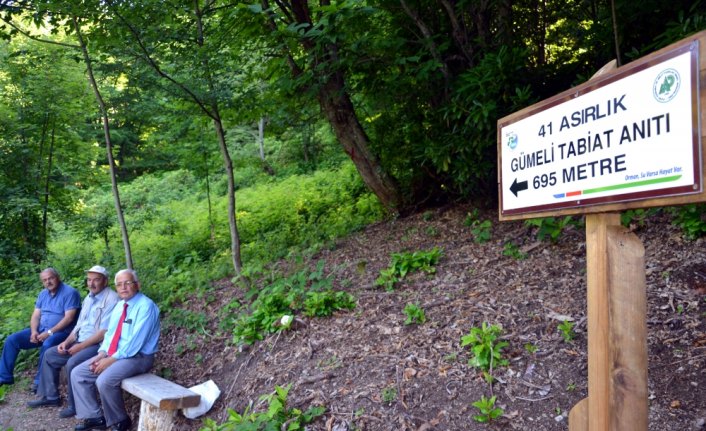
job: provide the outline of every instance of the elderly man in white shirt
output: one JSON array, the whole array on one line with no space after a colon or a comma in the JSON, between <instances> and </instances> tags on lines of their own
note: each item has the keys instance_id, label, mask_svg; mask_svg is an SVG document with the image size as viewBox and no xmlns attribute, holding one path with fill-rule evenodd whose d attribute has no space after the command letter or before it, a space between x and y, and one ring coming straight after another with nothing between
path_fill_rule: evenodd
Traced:
<instances>
[{"instance_id":1,"label":"elderly man in white shirt","mask_svg":"<svg viewBox=\"0 0 706 431\"><path fill-rule=\"evenodd\" d=\"M28 407L61 406L61 400L59 394L59 376L61 368L65 366L67 379L70 375L73 368L86 360L95 356L107 330L110 316L115 305L120 299L115 291L108 287L109 280L107 271L104 267L96 265L86 271L86 280L89 293L83 301L82 308L76 325L65 341L50 349L46 352L40 365L42 371L37 392L39 399L27 403ZM67 392L68 406L60 412L59 416L63 418L71 417L76 415L73 393L69 382Z\"/></svg>"}]
</instances>

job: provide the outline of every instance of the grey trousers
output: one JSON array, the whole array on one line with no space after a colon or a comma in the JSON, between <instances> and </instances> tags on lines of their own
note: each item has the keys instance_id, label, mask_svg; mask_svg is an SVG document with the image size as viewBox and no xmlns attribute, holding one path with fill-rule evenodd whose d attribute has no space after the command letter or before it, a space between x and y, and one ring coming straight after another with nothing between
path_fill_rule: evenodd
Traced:
<instances>
[{"instance_id":1,"label":"grey trousers","mask_svg":"<svg viewBox=\"0 0 706 431\"><path fill-rule=\"evenodd\" d=\"M73 408L75 405L70 379L71 371L79 364L95 356L99 347L99 343L83 349L74 355L62 354L58 352L57 346L52 347L46 351L42 361L41 367L40 380L37 393L40 397L44 397L51 400L59 399L59 378L61 368L65 366L67 379L67 396L68 406Z\"/></svg>"},{"instance_id":2,"label":"grey trousers","mask_svg":"<svg viewBox=\"0 0 706 431\"><path fill-rule=\"evenodd\" d=\"M89 419L104 416L107 425L111 426L128 418L124 403L121 385L123 379L149 371L154 363L154 355L143 355L139 354L135 357L118 360L97 376L89 370L90 359L81 363L73 369L70 379L75 400L76 417L80 419ZM97 390L100 397L102 412L96 394Z\"/></svg>"}]
</instances>

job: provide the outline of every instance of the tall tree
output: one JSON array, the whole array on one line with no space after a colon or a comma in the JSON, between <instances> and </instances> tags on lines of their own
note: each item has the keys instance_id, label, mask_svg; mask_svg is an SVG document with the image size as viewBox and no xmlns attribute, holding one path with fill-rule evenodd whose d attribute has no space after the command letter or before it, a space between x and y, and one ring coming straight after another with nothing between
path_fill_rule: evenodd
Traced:
<instances>
[{"instance_id":1,"label":"tall tree","mask_svg":"<svg viewBox=\"0 0 706 431\"><path fill-rule=\"evenodd\" d=\"M74 14L71 19L87 71L88 79L99 107L103 128L105 140L107 158L110 171L111 184L115 207L122 238L126 264L128 269L133 269L133 262L129 236L121 204L112 147L110 128L110 121L107 108L97 83L93 70L92 61L89 55L87 45L83 37L80 20Z\"/></svg>"},{"instance_id":2,"label":"tall tree","mask_svg":"<svg viewBox=\"0 0 706 431\"><path fill-rule=\"evenodd\" d=\"M317 5L304 0L276 1L273 5L267 0L262 0L261 5L264 25L279 48L279 52L284 56L293 78L298 81L298 86L315 95L324 114L343 148L355 165L365 183L388 209L394 212L401 210L404 204L399 185L394 177L383 168L376 154L372 151L370 137L362 126L347 87L345 71L337 41L344 28L338 21L362 7L344 3L332 3L328 0L320 0ZM296 45L290 42L295 35Z\"/></svg>"},{"instance_id":3,"label":"tall tree","mask_svg":"<svg viewBox=\"0 0 706 431\"><path fill-rule=\"evenodd\" d=\"M16 17L21 21L24 16L21 11L17 15L18 9L12 4L0 3L0 11L5 9L6 13L1 20L13 29L12 33L19 33L35 41L61 46L77 50L81 53L87 70L88 79L99 107L106 144L107 158L110 169L110 173L116 212L121 232L125 256L125 262L128 268L133 268L132 256L128 233L124 218L120 200L115 167L110 136L110 129L108 113L93 72L92 61L88 53L87 45L82 35L79 18L71 12L71 5L64 3L58 5L50 4L48 8L36 6L36 12L32 17L35 25L43 26L45 17L49 19L49 25L56 30L62 28L68 33L75 32L79 41L78 45L72 43L60 42L34 35L22 28L22 24L12 20Z\"/></svg>"},{"instance_id":4,"label":"tall tree","mask_svg":"<svg viewBox=\"0 0 706 431\"><path fill-rule=\"evenodd\" d=\"M44 258L49 227L49 217L66 218L72 213L75 194L74 183L91 183L94 172L80 168L96 158L94 148L82 146L82 140L90 136L89 107L85 102L88 95L81 73L74 60L60 47L36 43L23 37L0 46L0 172L0 241L6 246L7 256L36 262Z\"/></svg>"},{"instance_id":5,"label":"tall tree","mask_svg":"<svg viewBox=\"0 0 706 431\"><path fill-rule=\"evenodd\" d=\"M224 96L228 94L221 85L217 75L224 72L218 68L224 64L216 60L224 47L217 40L213 45L207 37L207 29L218 24L221 5L211 0L204 1L194 0L185 15L183 5L143 2L138 5L126 5L108 2L110 13L116 17L116 21L104 22L103 35L107 42L113 41L112 49L118 49L125 44L147 65L153 69L158 76L172 84L182 97L191 101L212 121L227 180L228 214L232 263L235 271L239 276L242 272L242 260L236 214L236 186L233 171L233 163L227 143L221 105ZM164 15L166 6L174 6L172 24L173 38L164 38L164 29L152 25L155 18ZM183 72L187 70L189 79L185 79ZM177 71L182 70L182 77Z\"/></svg>"}]
</instances>

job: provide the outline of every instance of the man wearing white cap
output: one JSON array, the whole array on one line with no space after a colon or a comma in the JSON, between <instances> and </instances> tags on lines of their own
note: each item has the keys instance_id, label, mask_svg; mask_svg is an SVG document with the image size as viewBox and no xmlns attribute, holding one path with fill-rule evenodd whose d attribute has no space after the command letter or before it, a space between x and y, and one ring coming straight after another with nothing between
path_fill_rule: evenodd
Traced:
<instances>
[{"instance_id":1,"label":"man wearing white cap","mask_svg":"<svg viewBox=\"0 0 706 431\"><path fill-rule=\"evenodd\" d=\"M26 403L29 407L54 406L61 406L61 401L58 390L60 369L65 366L67 379L71 374L71 370L77 365L90 358L95 356L107 330L111 311L119 300L117 293L108 287L108 272L104 267L96 265L86 271L86 280L89 293L83 301L82 308L76 325L65 341L47 351L40 365L41 369L41 376L37 392L39 399ZM71 417L76 414L71 384L69 382L67 396L68 406L59 413L61 418Z\"/></svg>"}]
</instances>

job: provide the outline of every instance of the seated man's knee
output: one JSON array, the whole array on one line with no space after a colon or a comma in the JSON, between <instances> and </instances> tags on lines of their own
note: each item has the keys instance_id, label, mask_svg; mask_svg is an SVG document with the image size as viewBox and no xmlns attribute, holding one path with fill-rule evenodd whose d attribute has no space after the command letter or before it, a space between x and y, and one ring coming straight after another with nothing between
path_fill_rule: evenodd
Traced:
<instances>
[{"instance_id":1,"label":"seated man's knee","mask_svg":"<svg viewBox=\"0 0 706 431\"><path fill-rule=\"evenodd\" d=\"M114 390L117 388L119 390L121 386L121 379L118 379L113 376L106 370L99 375L96 380L96 386L99 392Z\"/></svg>"},{"instance_id":2,"label":"seated man's knee","mask_svg":"<svg viewBox=\"0 0 706 431\"><path fill-rule=\"evenodd\" d=\"M26 336L23 330L19 332L16 332L8 336L5 341L5 345L10 345L16 349L21 349L23 345L30 341L29 339L25 340ZM32 345L35 347L38 345Z\"/></svg>"}]
</instances>

